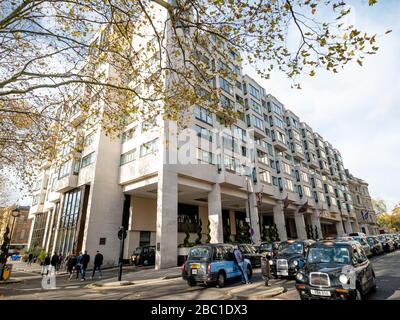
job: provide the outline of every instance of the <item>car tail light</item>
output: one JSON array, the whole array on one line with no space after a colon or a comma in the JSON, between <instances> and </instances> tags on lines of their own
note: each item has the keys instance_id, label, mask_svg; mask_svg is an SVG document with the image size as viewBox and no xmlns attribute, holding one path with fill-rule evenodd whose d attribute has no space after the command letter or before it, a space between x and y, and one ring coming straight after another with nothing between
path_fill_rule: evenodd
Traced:
<instances>
[{"instance_id":1,"label":"car tail light","mask_svg":"<svg viewBox=\"0 0 400 320\"><path fill-rule=\"evenodd\" d=\"M207 269L207 273L211 273L211 263L209 263Z\"/></svg>"}]
</instances>

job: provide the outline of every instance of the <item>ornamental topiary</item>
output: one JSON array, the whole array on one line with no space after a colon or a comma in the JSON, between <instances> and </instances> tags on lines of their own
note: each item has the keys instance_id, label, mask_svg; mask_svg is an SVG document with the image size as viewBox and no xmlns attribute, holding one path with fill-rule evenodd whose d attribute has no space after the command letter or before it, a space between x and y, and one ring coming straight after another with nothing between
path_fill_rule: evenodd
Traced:
<instances>
[{"instance_id":1,"label":"ornamental topiary","mask_svg":"<svg viewBox=\"0 0 400 320\"><path fill-rule=\"evenodd\" d=\"M197 238L195 240L195 244L201 244L202 234L202 221L200 218L199 221L197 225L196 226L196 230Z\"/></svg>"},{"instance_id":2,"label":"ornamental topiary","mask_svg":"<svg viewBox=\"0 0 400 320\"><path fill-rule=\"evenodd\" d=\"M205 243L210 243L211 239L211 231L210 224L210 220L208 220L207 228L207 232L206 236L207 238L206 237Z\"/></svg>"}]
</instances>

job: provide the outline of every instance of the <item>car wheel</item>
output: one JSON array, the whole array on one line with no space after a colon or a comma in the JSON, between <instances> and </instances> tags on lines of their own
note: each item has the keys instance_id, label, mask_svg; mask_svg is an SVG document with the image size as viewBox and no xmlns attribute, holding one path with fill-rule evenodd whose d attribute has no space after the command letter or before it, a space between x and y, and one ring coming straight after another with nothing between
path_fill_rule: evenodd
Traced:
<instances>
[{"instance_id":1,"label":"car wheel","mask_svg":"<svg viewBox=\"0 0 400 320\"><path fill-rule=\"evenodd\" d=\"M224 273L222 272L221 271L218 275L217 280L217 286L218 288L222 288L224 287L226 278Z\"/></svg>"},{"instance_id":2,"label":"car wheel","mask_svg":"<svg viewBox=\"0 0 400 320\"><path fill-rule=\"evenodd\" d=\"M300 295L300 300L310 300L308 298L302 295Z\"/></svg>"},{"instance_id":3,"label":"car wheel","mask_svg":"<svg viewBox=\"0 0 400 320\"><path fill-rule=\"evenodd\" d=\"M252 275L252 269L250 265L248 265L247 268L247 276L249 280L251 279Z\"/></svg>"},{"instance_id":4,"label":"car wheel","mask_svg":"<svg viewBox=\"0 0 400 320\"><path fill-rule=\"evenodd\" d=\"M187 280L187 282L188 286L192 287L196 285L196 282L192 280Z\"/></svg>"},{"instance_id":5,"label":"car wheel","mask_svg":"<svg viewBox=\"0 0 400 320\"><path fill-rule=\"evenodd\" d=\"M372 292L376 292L377 289L376 280L375 274L372 279L372 286L370 290Z\"/></svg>"}]
</instances>

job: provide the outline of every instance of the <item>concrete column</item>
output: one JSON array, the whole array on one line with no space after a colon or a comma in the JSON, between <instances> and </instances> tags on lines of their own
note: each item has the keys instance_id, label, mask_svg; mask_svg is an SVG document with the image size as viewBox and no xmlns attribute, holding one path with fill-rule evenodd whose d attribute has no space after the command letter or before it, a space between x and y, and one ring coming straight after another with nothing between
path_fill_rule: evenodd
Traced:
<instances>
[{"instance_id":1,"label":"concrete column","mask_svg":"<svg viewBox=\"0 0 400 320\"><path fill-rule=\"evenodd\" d=\"M254 232L252 239L255 244L255 245L259 245L261 241L260 232L260 225L258 212L258 208L256 202L256 196L254 192L253 192L249 194L249 201L246 201L246 212L249 212L248 217L249 215L251 223L250 224Z\"/></svg>"},{"instance_id":2,"label":"concrete column","mask_svg":"<svg viewBox=\"0 0 400 320\"><path fill-rule=\"evenodd\" d=\"M344 220L346 232L348 234L353 232L351 224L349 220L346 220L345 222Z\"/></svg>"},{"instance_id":3,"label":"concrete column","mask_svg":"<svg viewBox=\"0 0 400 320\"><path fill-rule=\"evenodd\" d=\"M160 269L177 266L177 248L178 244L177 237L177 221L178 199L178 192L177 173L167 165L163 165L161 170L158 174L157 210L156 243L156 263L155 268Z\"/></svg>"},{"instance_id":4,"label":"concrete column","mask_svg":"<svg viewBox=\"0 0 400 320\"><path fill-rule=\"evenodd\" d=\"M234 210L230 210L229 213L230 220L231 234L231 240L234 240L234 236L236 236L236 221L235 212Z\"/></svg>"},{"instance_id":5,"label":"concrete column","mask_svg":"<svg viewBox=\"0 0 400 320\"><path fill-rule=\"evenodd\" d=\"M273 207L273 212L274 222L276 225L278 231L279 237L281 241L286 241L287 239L287 235L285 223L285 218L283 209L283 205L282 201L278 201L278 204Z\"/></svg>"},{"instance_id":6,"label":"concrete column","mask_svg":"<svg viewBox=\"0 0 400 320\"><path fill-rule=\"evenodd\" d=\"M210 227L211 231L210 234L211 238L210 243L223 243L223 230L222 211L221 196L220 185L217 183L213 185L212 190L208 195L208 216L210 223Z\"/></svg>"},{"instance_id":7,"label":"concrete column","mask_svg":"<svg viewBox=\"0 0 400 320\"><path fill-rule=\"evenodd\" d=\"M337 221L339 222L336 222L337 235L339 236L343 236L344 234L344 230L342 221Z\"/></svg>"},{"instance_id":8,"label":"concrete column","mask_svg":"<svg viewBox=\"0 0 400 320\"><path fill-rule=\"evenodd\" d=\"M297 208L294 215L295 219L295 222L297 234L297 237L300 239L307 239L307 234L305 226L305 223L304 214L298 212L298 210Z\"/></svg>"},{"instance_id":9,"label":"concrete column","mask_svg":"<svg viewBox=\"0 0 400 320\"><path fill-rule=\"evenodd\" d=\"M322 230L319 216L318 215L318 210L314 209L311 216L311 223L313 227L314 230L316 225L318 233L319 238L322 238Z\"/></svg>"}]
</instances>

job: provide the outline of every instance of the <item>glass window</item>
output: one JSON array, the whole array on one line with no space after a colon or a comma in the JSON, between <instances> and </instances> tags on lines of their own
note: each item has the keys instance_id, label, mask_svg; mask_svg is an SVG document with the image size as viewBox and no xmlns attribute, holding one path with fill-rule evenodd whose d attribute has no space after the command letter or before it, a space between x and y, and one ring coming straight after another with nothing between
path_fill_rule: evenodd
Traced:
<instances>
[{"instance_id":1,"label":"glass window","mask_svg":"<svg viewBox=\"0 0 400 320\"><path fill-rule=\"evenodd\" d=\"M257 128L261 130L265 130L263 128L263 121L259 118L253 115L252 117L253 121L253 125Z\"/></svg>"},{"instance_id":2,"label":"glass window","mask_svg":"<svg viewBox=\"0 0 400 320\"><path fill-rule=\"evenodd\" d=\"M58 177L59 179L66 176L70 173L72 165L72 159L66 162L60 167Z\"/></svg>"},{"instance_id":3,"label":"glass window","mask_svg":"<svg viewBox=\"0 0 400 320\"><path fill-rule=\"evenodd\" d=\"M132 128L127 131L123 132L122 137L122 143L123 143L134 138L135 134L136 128Z\"/></svg>"},{"instance_id":4,"label":"glass window","mask_svg":"<svg viewBox=\"0 0 400 320\"><path fill-rule=\"evenodd\" d=\"M234 92L233 85L228 82L228 81L221 77L219 77L219 82L221 90L222 89L226 92L232 95L234 94Z\"/></svg>"},{"instance_id":5,"label":"glass window","mask_svg":"<svg viewBox=\"0 0 400 320\"><path fill-rule=\"evenodd\" d=\"M260 94L260 91L250 84L249 85L249 91L252 96L258 99L262 98L261 97Z\"/></svg>"},{"instance_id":6,"label":"glass window","mask_svg":"<svg viewBox=\"0 0 400 320\"><path fill-rule=\"evenodd\" d=\"M125 164L133 161L137 159L135 158L136 154L136 149L134 149L122 154L121 153L120 161L120 165L124 165Z\"/></svg>"},{"instance_id":7,"label":"glass window","mask_svg":"<svg viewBox=\"0 0 400 320\"><path fill-rule=\"evenodd\" d=\"M195 106L194 111L195 116L196 118L209 124L212 125L213 121L212 120L212 116L211 112L204 108L199 106Z\"/></svg>"},{"instance_id":8,"label":"glass window","mask_svg":"<svg viewBox=\"0 0 400 320\"><path fill-rule=\"evenodd\" d=\"M271 176L269 171L265 170L260 172L260 179L263 183L264 182L271 184Z\"/></svg>"},{"instance_id":9,"label":"glass window","mask_svg":"<svg viewBox=\"0 0 400 320\"><path fill-rule=\"evenodd\" d=\"M81 161L81 168L82 168L86 167L92 163L93 163L94 157L94 152L91 153L83 157Z\"/></svg>"},{"instance_id":10,"label":"glass window","mask_svg":"<svg viewBox=\"0 0 400 320\"><path fill-rule=\"evenodd\" d=\"M92 133L88 135L84 138L84 146L88 146L92 144L94 140L95 132Z\"/></svg>"},{"instance_id":11,"label":"glass window","mask_svg":"<svg viewBox=\"0 0 400 320\"><path fill-rule=\"evenodd\" d=\"M149 142L142 144L140 150L140 157L143 157L149 154L153 154L157 152L158 150L158 138L155 139Z\"/></svg>"}]
</instances>

